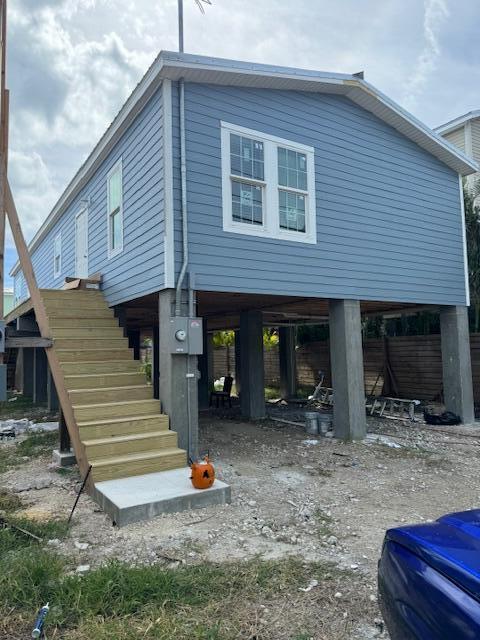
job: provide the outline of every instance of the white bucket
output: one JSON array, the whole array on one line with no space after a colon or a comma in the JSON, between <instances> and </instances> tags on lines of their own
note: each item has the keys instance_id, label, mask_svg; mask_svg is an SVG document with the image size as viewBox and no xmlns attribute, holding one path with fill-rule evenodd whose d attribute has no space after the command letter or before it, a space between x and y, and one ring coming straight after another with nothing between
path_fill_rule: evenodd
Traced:
<instances>
[{"instance_id":1,"label":"white bucket","mask_svg":"<svg viewBox=\"0 0 480 640\"><path fill-rule=\"evenodd\" d=\"M319 435L319 425L318 418L319 414L316 412L305 412L305 431L310 435Z\"/></svg>"}]
</instances>

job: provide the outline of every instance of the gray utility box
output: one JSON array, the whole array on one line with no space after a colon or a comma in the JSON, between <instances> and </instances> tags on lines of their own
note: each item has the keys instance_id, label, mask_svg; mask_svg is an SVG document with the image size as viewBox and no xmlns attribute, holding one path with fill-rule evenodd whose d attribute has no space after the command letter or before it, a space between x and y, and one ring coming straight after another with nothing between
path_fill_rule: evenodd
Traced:
<instances>
[{"instance_id":1,"label":"gray utility box","mask_svg":"<svg viewBox=\"0 0 480 640\"><path fill-rule=\"evenodd\" d=\"M201 318L196 318L180 316L170 318L171 353L179 354L202 355L203 351L203 324Z\"/></svg>"}]
</instances>

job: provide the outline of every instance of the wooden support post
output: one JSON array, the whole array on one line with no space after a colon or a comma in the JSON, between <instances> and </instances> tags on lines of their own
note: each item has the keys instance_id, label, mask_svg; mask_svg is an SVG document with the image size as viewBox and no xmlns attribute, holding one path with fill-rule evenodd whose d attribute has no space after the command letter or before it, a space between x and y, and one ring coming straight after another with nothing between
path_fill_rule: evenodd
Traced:
<instances>
[{"instance_id":1,"label":"wooden support post","mask_svg":"<svg viewBox=\"0 0 480 640\"><path fill-rule=\"evenodd\" d=\"M160 373L159 358L160 354L159 349L159 324L153 326L152 339L152 353L151 357L152 359L151 365L153 394L155 399L159 399L159 377Z\"/></svg>"},{"instance_id":2,"label":"wooden support post","mask_svg":"<svg viewBox=\"0 0 480 640\"><path fill-rule=\"evenodd\" d=\"M60 453L69 453L71 450L71 442L64 416L62 411L60 411L59 424L59 449Z\"/></svg>"}]
</instances>

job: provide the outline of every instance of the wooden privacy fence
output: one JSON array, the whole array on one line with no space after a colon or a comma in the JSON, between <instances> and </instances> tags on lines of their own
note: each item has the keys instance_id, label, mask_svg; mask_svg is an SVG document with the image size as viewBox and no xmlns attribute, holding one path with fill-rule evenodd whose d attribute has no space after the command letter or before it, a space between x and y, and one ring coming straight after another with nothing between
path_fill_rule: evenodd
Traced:
<instances>
[{"instance_id":1,"label":"wooden privacy fence","mask_svg":"<svg viewBox=\"0 0 480 640\"><path fill-rule=\"evenodd\" d=\"M371 393L377 380L376 394L381 393L385 383L384 393L398 397L432 400L436 399L442 391L442 365L440 335L412 336L390 337L386 339L368 339L363 342L365 383L366 393ZM308 344L297 349L297 382L299 386L312 387L317 383L319 369L326 374L325 385L331 386L329 342L323 341ZM474 392L474 401L480 403L480 332L470 335ZM265 382L267 386L279 386L279 370L278 347L265 350ZM214 371L217 378L226 374L226 349L221 347L214 350ZM233 372L235 367L234 347L230 351L230 361ZM389 366L384 366L387 361Z\"/></svg>"}]
</instances>

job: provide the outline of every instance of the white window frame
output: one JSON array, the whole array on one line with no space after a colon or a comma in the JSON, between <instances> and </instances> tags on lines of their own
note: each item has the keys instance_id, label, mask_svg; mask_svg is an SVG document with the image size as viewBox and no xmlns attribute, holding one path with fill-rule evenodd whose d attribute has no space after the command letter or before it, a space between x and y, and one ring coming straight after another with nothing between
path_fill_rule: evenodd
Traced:
<instances>
[{"instance_id":1,"label":"white window frame","mask_svg":"<svg viewBox=\"0 0 480 640\"><path fill-rule=\"evenodd\" d=\"M55 235L53 246L53 266L54 278L60 277L62 270L62 238L61 231ZM57 262L56 257L58 256L58 271L56 267Z\"/></svg>"},{"instance_id":2,"label":"white window frame","mask_svg":"<svg viewBox=\"0 0 480 640\"><path fill-rule=\"evenodd\" d=\"M223 230L228 232L313 244L317 243L315 172L314 161L314 148L309 146L236 125L221 121L221 155L222 179ZM231 133L253 139L264 144L264 180L244 178L231 173L230 144L230 137ZM263 225L253 225L233 220L232 209L232 180L262 186ZM307 159L307 191L281 186L278 181L278 147L284 148L305 154ZM280 228L279 203L279 190L294 192L305 196L305 232L284 229Z\"/></svg>"},{"instance_id":3,"label":"white window frame","mask_svg":"<svg viewBox=\"0 0 480 640\"><path fill-rule=\"evenodd\" d=\"M123 252L124 246L124 220L123 197L123 163L121 157L110 170L107 175L107 239L107 251L108 259L112 258ZM119 211L121 226L121 245L113 250L112 248L112 237L110 220L111 216L110 197L109 181L112 175L120 170L121 196L120 207Z\"/></svg>"}]
</instances>

